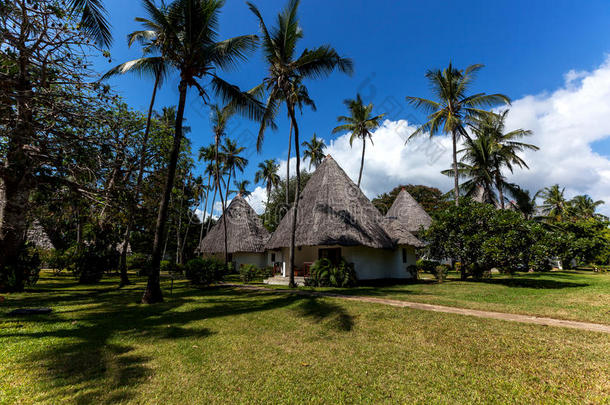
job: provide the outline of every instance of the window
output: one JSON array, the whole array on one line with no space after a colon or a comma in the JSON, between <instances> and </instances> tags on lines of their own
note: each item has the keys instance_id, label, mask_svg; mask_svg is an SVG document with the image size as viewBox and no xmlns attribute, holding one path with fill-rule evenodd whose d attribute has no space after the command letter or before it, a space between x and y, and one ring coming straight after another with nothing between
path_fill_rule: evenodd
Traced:
<instances>
[{"instance_id":1,"label":"window","mask_svg":"<svg viewBox=\"0 0 610 405\"><path fill-rule=\"evenodd\" d=\"M330 260L332 264L339 264L339 263L341 259L341 248L320 248L318 251L318 259L326 258Z\"/></svg>"},{"instance_id":2,"label":"window","mask_svg":"<svg viewBox=\"0 0 610 405\"><path fill-rule=\"evenodd\" d=\"M407 252L406 248L402 248L402 261L403 263L407 263Z\"/></svg>"},{"instance_id":3,"label":"window","mask_svg":"<svg viewBox=\"0 0 610 405\"><path fill-rule=\"evenodd\" d=\"M271 253L271 262L274 263L275 263L276 259L276 255L275 253Z\"/></svg>"}]
</instances>

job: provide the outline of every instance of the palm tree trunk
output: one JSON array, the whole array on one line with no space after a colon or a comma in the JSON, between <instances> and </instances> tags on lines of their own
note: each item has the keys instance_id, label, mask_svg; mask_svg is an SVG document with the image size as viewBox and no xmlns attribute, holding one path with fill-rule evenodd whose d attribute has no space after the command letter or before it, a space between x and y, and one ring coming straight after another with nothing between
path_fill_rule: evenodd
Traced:
<instances>
[{"instance_id":1,"label":"palm tree trunk","mask_svg":"<svg viewBox=\"0 0 610 405\"><path fill-rule=\"evenodd\" d=\"M145 131L143 137L138 170L138 175L134 191L134 202L132 215L129 216L127 225L123 240L123 247L119 266L120 270L120 287L130 284L127 273L126 261L127 251L129 243L135 215L135 211L139 197L141 184L143 179L145 164L146 150L150 132L151 120L153 110L160 78L160 74L158 72L155 76L155 80L151 100L148 111Z\"/></svg>"},{"instance_id":2,"label":"palm tree trunk","mask_svg":"<svg viewBox=\"0 0 610 405\"><path fill-rule=\"evenodd\" d=\"M290 171L290 164L291 150L291 146L293 127L293 123L291 119L290 126L288 150L287 162L286 175L285 196L286 206L287 210L290 204L290 197L289 199L290 191L290 183L289 185L290 177L289 173Z\"/></svg>"},{"instance_id":3,"label":"palm tree trunk","mask_svg":"<svg viewBox=\"0 0 610 405\"><path fill-rule=\"evenodd\" d=\"M296 159L296 184L295 197L293 205L293 212L291 234L291 238L289 254L289 269L288 267L290 281L288 285L292 288L296 287L294 276L296 233L298 208L300 193L300 161L299 138L298 126L295 117L294 108L288 100L287 104L292 124L294 128L295 155Z\"/></svg>"},{"instance_id":4,"label":"palm tree trunk","mask_svg":"<svg viewBox=\"0 0 610 405\"><path fill-rule=\"evenodd\" d=\"M182 214L183 205L184 201L184 192L186 184L186 181L183 181L182 193L181 195L180 202L178 210L178 222L176 232L176 240L177 244L176 246L175 265L182 264L181 251L182 251L181 246L183 242L181 238Z\"/></svg>"},{"instance_id":5,"label":"palm tree trunk","mask_svg":"<svg viewBox=\"0 0 610 405\"><path fill-rule=\"evenodd\" d=\"M211 228L211 219L212 219L215 202L216 197L218 189L217 184L215 179L214 184L214 190L212 202L211 206L211 210L209 220L207 225L206 234L206 236L209 232Z\"/></svg>"},{"instance_id":6,"label":"palm tree trunk","mask_svg":"<svg viewBox=\"0 0 610 405\"><path fill-rule=\"evenodd\" d=\"M498 190L500 202L501 209L504 211L505 207L502 182L498 167L497 169L496 167L496 186Z\"/></svg>"},{"instance_id":7,"label":"palm tree trunk","mask_svg":"<svg viewBox=\"0 0 610 405\"><path fill-rule=\"evenodd\" d=\"M202 221L199 238L198 247L201 248L201 244L203 237L203 232L205 223L207 208L208 199L209 195L209 190L211 181L211 177L209 175L208 177L208 184L205 193L203 209L202 217Z\"/></svg>"},{"instance_id":8,"label":"palm tree trunk","mask_svg":"<svg viewBox=\"0 0 610 405\"><path fill-rule=\"evenodd\" d=\"M365 153L366 139L364 136L362 139L363 145L362 150L361 165L359 173L358 182L357 187L360 188L361 181L363 170Z\"/></svg>"},{"instance_id":9,"label":"palm tree trunk","mask_svg":"<svg viewBox=\"0 0 610 405\"><path fill-rule=\"evenodd\" d=\"M146 289L142 298L142 303L150 304L164 301L160 285L160 276L161 246L168 214L169 200L173 187L176 170L182 139L182 128L186 97L187 93L187 82L181 81L179 85L179 102L176 115L174 141L172 147L165 186L163 196L160 205L155 230L152 253L151 268Z\"/></svg>"},{"instance_id":10,"label":"palm tree trunk","mask_svg":"<svg viewBox=\"0 0 610 405\"><path fill-rule=\"evenodd\" d=\"M222 192L220 192L222 208L223 208L222 213L223 218L224 238L224 248L225 260L225 264L228 264L229 260L228 259L228 237L227 233L226 212L226 202L228 198L229 192L229 187L231 176L231 170L229 170L228 178L226 186L225 198L222 197Z\"/></svg>"},{"instance_id":11,"label":"palm tree trunk","mask_svg":"<svg viewBox=\"0 0 610 405\"><path fill-rule=\"evenodd\" d=\"M454 182L454 190L455 206L459 206L459 186L457 154L457 135L456 131L452 131L453 155L453 160Z\"/></svg>"}]
</instances>

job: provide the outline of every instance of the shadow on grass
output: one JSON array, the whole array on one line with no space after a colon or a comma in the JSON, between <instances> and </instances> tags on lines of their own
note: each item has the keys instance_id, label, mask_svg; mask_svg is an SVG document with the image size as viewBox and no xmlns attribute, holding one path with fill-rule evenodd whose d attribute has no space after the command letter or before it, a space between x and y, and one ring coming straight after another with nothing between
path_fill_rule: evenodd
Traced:
<instances>
[{"instance_id":1,"label":"shadow on grass","mask_svg":"<svg viewBox=\"0 0 610 405\"><path fill-rule=\"evenodd\" d=\"M30 339L34 342L53 342L34 348L28 358L28 364L40 369L37 383L44 387L42 402L55 402L59 400L80 403L100 402L105 403L129 401L139 394L138 387L154 373L149 364L152 359L141 353L141 348L125 344L117 344L117 337L127 337L126 341L140 338L142 344L150 346L165 339L174 341L187 338L204 339L216 333L210 329L193 326L192 322L209 319L271 310L291 305L306 298L291 295L232 290L224 288L212 288L201 290L180 287L172 296L166 296L166 302L149 306L135 304L141 296L141 286L126 290L109 289L102 287L91 292L87 286L81 290L71 284L72 289L47 295L45 300L43 294L25 294L21 297L11 299L10 306L15 307L36 304L55 307L57 311L47 316L12 317L11 322L25 325L0 331L0 339ZM351 320L342 308L320 303L318 309L311 309L312 313L317 312L319 317L325 317L334 311L340 311L337 321L340 328L351 328ZM61 305L83 305L82 308L66 308L62 311Z\"/></svg>"},{"instance_id":2,"label":"shadow on grass","mask_svg":"<svg viewBox=\"0 0 610 405\"><path fill-rule=\"evenodd\" d=\"M349 313L341 306L332 303L327 300L322 300L315 297L307 297L302 300L297 309L297 315L310 318L319 323L324 322L329 328L340 331L350 331L353 327L353 319Z\"/></svg>"},{"instance_id":3,"label":"shadow on grass","mask_svg":"<svg viewBox=\"0 0 610 405\"><path fill-rule=\"evenodd\" d=\"M568 282L545 279L525 277L520 277L516 278L486 279L479 281L488 284L497 284L512 287L524 288L543 289L560 289L571 288L586 287L590 284L578 282Z\"/></svg>"}]
</instances>

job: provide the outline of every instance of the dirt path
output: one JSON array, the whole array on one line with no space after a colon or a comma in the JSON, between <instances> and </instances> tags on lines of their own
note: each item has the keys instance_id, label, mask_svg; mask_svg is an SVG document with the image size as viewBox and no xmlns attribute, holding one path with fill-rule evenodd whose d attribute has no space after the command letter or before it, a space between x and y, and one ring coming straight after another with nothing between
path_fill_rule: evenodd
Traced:
<instances>
[{"instance_id":1,"label":"dirt path","mask_svg":"<svg viewBox=\"0 0 610 405\"><path fill-rule=\"evenodd\" d=\"M399 307L438 312L472 316L483 318L493 319L549 326L564 327L583 330L606 333L610 333L610 325L605 325L593 323L558 319L526 315L469 309L397 300L362 296L347 295L332 293L297 290L287 290L275 289L258 286L235 284L225 284L225 286L248 290L293 294L309 296L338 298L353 301L373 303Z\"/></svg>"}]
</instances>

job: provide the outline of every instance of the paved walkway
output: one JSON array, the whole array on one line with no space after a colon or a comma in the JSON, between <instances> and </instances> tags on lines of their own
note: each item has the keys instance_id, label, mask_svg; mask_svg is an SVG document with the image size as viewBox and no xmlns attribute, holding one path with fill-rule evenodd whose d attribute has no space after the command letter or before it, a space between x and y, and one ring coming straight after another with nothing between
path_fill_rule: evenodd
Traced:
<instances>
[{"instance_id":1,"label":"paved walkway","mask_svg":"<svg viewBox=\"0 0 610 405\"><path fill-rule=\"evenodd\" d=\"M224 284L225 286L248 290L295 294L309 296L338 298L353 301L374 303L399 307L438 312L472 316L483 318L493 319L550 326L562 327L606 333L610 333L610 325L605 325L593 323L558 319L526 315L469 309L438 305L372 297L348 295L332 293L298 290L275 289L259 286L236 284Z\"/></svg>"}]
</instances>

